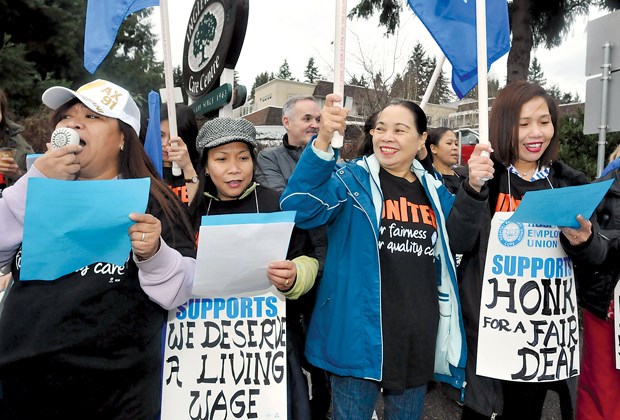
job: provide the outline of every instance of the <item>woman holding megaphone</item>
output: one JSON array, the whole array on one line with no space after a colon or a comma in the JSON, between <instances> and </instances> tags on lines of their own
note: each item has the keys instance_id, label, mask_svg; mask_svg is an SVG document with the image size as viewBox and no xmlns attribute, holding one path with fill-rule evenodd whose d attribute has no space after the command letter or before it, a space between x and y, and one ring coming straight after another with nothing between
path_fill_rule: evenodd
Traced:
<instances>
[{"instance_id":1,"label":"woman holding megaphone","mask_svg":"<svg viewBox=\"0 0 620 420\"><path fill-rule=\"evenodd\" d=\"M185 208L171 191L160 181L139 140L140 112L126 89L105 80L96 80L74 91L63 87L52 87L43 94L43 103L54 110L53 125L66 135L57 135L47 151L15 185L6 189L0 205L0 266L10 262L14 283L8 292L0 321L0 419L26 418L153 419L159 412L161 383L161 332L168 309L186 301L191 293L195 253L191 227ZM114 266L106 272L97 269L96 263L51 281L20 281L21 254L27 186L29 178L48 178L79 181L150 178L150 193L146 213L127 215L135 223L127 230L133 247L124 266ZM84 197L98 207L97 197ZM93 220L90 229L97 229L98 220Z\"/></svg>"}]
</instances>

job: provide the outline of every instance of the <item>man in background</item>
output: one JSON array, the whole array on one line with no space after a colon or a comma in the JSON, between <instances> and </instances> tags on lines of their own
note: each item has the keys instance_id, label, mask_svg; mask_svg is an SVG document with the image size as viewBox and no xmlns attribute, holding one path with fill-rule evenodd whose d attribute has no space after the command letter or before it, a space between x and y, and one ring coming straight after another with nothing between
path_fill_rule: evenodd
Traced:
<instances>
[{"instance_id":1,"label":"man in background","mask_svg":"<svg viewBox=\"0 0 620 420\"><path fill-rule=\"evenodd\" d=\"M282 123L286 131L281 145L264 149L257 156L257 182L281 193L285 188L296 166L301 154L311 138L318 133L320 117L320 109L313 96L295 96L287 100L282 109ZM319 270L314 288L296 301L287 301L287 322L296 324L303 331L305 340L305 334L316 298L316 290L322 274L327 248L326 227L322 227L309 231L315 250L316 257L319 262ZM302 367L307 371L310 377L310 402L313 419L329 419L330 395L329 380L325 371L309 364L302 355ZM301 344L302 349L305 343Z\"/></svg>"},{"instance_id":2,"label":"man in background","mask_svg":"<svg viewBox=\"0 0 620 420\"><path fill-rule=\"evenodd\" d=\"M259 183L279 192L284 190L304 148L313 135L318 132L320 117L320 109L315 99L311 96L295 96L287 100L282 109L282 123L287 132L283 137L282 144L262 150L258 155L257 160L258 165L257 172L257 179Z\"/></svg>"}]
</instances>

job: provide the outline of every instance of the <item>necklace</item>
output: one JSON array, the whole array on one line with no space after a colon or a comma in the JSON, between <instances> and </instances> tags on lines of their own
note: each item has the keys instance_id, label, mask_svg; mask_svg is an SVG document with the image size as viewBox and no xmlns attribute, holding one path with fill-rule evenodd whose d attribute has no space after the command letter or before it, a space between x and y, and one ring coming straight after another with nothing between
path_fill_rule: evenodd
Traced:
<instances>
[{"instance_id":1,"label":"necklace","mask_svg":"<svg viewBox=\"0 0 620 420\"><path fill-rule=\"evenodd\" d=\"M531 169L531 170L523 172L519 172L519 174L523 177L529 176L529 175L533 173L534 169Z\"/></svg>"}]
</instances>

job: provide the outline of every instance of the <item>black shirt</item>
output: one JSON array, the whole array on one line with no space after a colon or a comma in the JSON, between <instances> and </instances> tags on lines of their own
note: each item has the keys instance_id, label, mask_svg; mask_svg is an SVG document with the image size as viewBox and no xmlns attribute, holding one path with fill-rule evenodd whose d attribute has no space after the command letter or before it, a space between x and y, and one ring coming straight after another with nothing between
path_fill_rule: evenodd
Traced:
<instances>
[{"instance_id":1,"label":"black shirt","mask_svg":"<svg viewBox=\"0 0 620 420\"><path fill-rule=\"evenodd\" d=\"M379 252L381 268L381 292L383 343L383 370L382 387L389 390L401 390L426 384L433 376L435 346L439 316L435 262L433 248L437 239L436 220L429 201L419 180L412 182L392 175L382 169L379 174L384 203L380 229Z\"/></svg>"}]
</instances>

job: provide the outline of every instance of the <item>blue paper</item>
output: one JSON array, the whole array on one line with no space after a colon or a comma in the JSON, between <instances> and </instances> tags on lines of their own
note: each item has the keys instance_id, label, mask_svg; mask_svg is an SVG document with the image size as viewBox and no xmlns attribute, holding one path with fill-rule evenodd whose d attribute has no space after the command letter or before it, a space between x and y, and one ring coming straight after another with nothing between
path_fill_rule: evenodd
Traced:
<instances>
[{"instance_id":1,"label":"blue paper","mask_svg":"<svg viewBox=\"0 0 620 420\"><path fill-rule=\"evenodd\" d=\"M294 223L295 219L296 211L278 211L280 212L266 213L232 214L221 215L203 216L201 220L201 226L239 225L244 224L286 223Z\"/></svg>"},{"instance_id":2,"label":"blue paper","mask_svg":"<svg viewBox=\"0 0 620 420\"><path fill-rule=\"evenodd\" d=\"M27 172L31 167L35 160L40 157L44 155L42 154L27 154L26 157L26 168Z\"/></svg>"},{"instance_id":3,"label":"blue paper","mask_svg":"<svg viewBox=\"0 0 620 420\"><path fill-rule=\"evenodd\" d=\"M534 224L551 225L562 227L578 228L579 226L576 216L581 214L584 218L589 219L597 206L601 201L613 182L612 179L607 181L578 186L535 191L530 191L526 193L514 214L508 219L513 222L522 222Z\"/></svg>"},{"instance_id":4,"label":"blue paper","mask_svg":"<svg viewBox=\"0 0 620 420\"><path fill-rule=\"evenodd\" d=\"M127 217L131 212L144 213L147 207L150 185L150 178L119 180L85 181L66 181L38 178L30 178L28 182L22 251L20 280L54 280L96 262L106 262L121 266L125 264L131 249L131 241L128 235L128 229L134 222Z\"/></svg>"}]
</instances>

